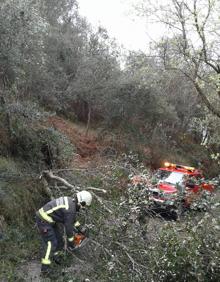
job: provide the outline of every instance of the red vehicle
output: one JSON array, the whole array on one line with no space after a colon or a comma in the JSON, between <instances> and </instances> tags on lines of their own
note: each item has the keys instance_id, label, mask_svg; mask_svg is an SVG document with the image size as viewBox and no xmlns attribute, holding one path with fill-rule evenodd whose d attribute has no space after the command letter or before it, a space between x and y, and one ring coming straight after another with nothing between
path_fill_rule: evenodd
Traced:
<instances>
[{"instance_id":1,"label":"red vehicle","mask_svg":"<svg viewBox=\"0 0 220 282\"><path fill-rule=\"evenodd\" d=\"M169 207L175 206L178 201L181 202L183 207L189 207L191 203L200 197L201 193L205 190L211 192L214 190L214 185L206 183L203 176L202 171L193 167L185 166L166 162L163 167L158 169L157 176L159 180L156 186L150 189L150 198L155 204L160 206L165 205Z\"/></svg>"}]
</instances>

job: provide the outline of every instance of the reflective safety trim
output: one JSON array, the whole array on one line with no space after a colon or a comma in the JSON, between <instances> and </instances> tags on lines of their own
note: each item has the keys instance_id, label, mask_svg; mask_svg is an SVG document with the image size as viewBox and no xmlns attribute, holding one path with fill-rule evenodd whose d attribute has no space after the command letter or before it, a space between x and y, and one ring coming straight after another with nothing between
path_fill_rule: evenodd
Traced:
<instances>
[{"instance_id":1,"label":"reflective safety trim","mask_svg":"<svg viewBox=\"0 0 220 282\"><path fill-rule=\"evenodd\" d=\"M70 209L69 208L68 198L66 197L64 197L64 199L66 210Z\"/></svg>"},{"instance_id":2,"label":"reflective safety trim","mask_svg":"<svg viewBox=\"0 0 220 282\"><path fill-rule=\"evenodd\" d=\"M76 221L74 225L75 227L79 227L81 225L79 221Z\"/></svg>"},{"instance_id":3,"label":"reflective safety trim","mask_svg":"<svg viewBox=\"0 0 220 282\"><path fill-rule=\"evenodd\" d=\"M43 209L42 207L39 211L40 216L46 221L50 223L53 223L54 222L52 218L49 216L48 215Z\"/></svg>"},{"instance_id":4,"label":"reflective safety trim","mask_svg":"<svg viewBox=\"0 0 220 282\"><path fill-rule=\"evenodd\" d=\"M42 264L50 264L51 262L49 258L50 256L52 246L51 241L48 241L47 246L47 248L45 258L42 258Z\"/></svg>"},{"instance_id":5,"label":"reflective safety trim","mask_svg":"<svg viewBox=\"0 0 220 282\"><path fill-rule=\"evenodd\" d=\"M61 205L57 206L45 212L48 214L51 214L52 212L62 208L66 208L66 206L64 205Z\"/></svg>"},{"instance_id":6,"label":"reflective safety trim","mask_svg":"<svg viewBox=\"0 0 220 282\"><path fill-rule=\"evenodd\" d=\"M43 259L42 258L41 263L45 265L50 265L51 263L51 261L49 260Z\"/></svg>"},{"instance_id":7,"label":"reflective safety trim","mask_svg":"<svg viewBox=\"0 0 220 282\"><path fill-rule=\"evenodd\" d=\"M51 252L51 248L52 246L51 241L48 241L48 245L46 253L45 259L49 260L50 252Z\"/></svg>"},{"instance_id":8,"label":"reflective safety trim","mask_svg":"<svg viewBox=\"0 0 220 282\"><path fill-rule=\"evenodd\" d=\"M62 208L65 208L67 211L69 208L69 206L67 197L64 197L64 204L60 205L58 205L55 207L54 207L51 209L45 212L48 214L51 214L52 212Z\"/></svg>"},{"instance_id":9,"label":"reflective safety trim","mask_svg":"<svg viewBox=\"0 0 220 282\"><path fill-rule=\"evenodd\" d=\"M67 239L69 240L67 241L72 242L74 239L74 237L72 237Z\"/></svg>"}]
</instances>

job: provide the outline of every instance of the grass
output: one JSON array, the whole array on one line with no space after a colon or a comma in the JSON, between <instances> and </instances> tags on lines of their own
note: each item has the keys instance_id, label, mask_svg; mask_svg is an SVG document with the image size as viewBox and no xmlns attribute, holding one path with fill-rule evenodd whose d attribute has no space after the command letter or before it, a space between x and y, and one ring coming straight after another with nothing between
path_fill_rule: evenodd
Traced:
<instances>
[{"instance_id":1,"label":"grass","mask_svg":"<svg viewBox=\"0 0 220 282\"><path fill-rule=\"evenodd\" d=\"M33 226L31 228L28 224L26 227L22 226L23 227L13 224L4 229L3 237L0 242L1 255L0 256L0 281L19 281L16 273L19 266L27 262L31 259L36 256L36 254L39 249L39 241L37 231Z\"/></svg>"}]
</instances>

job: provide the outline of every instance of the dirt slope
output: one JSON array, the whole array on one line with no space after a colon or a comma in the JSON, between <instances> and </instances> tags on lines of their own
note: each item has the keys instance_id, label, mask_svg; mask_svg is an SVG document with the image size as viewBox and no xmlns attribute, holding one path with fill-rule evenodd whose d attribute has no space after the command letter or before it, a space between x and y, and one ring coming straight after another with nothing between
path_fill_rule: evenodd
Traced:
<instances>
[{"instance_id":1,"label":"dirt slope","mask_svg":"<svg viewBox=\"0 0 220 282\"><path fill-rule=\"evenodd\" d=\"M81 124L82 125L76 124L61 117L53 116L48 118L46 122L46 126L52 127L54 128L63 134L67 136L67 137L77 150L77 153L72 160L70 167L73 168L94 168L100 165L100 163L103 163L103 157L99 155L104 151L107 145L100 142L97 132L90 130L86 135L86 126Z\"/></svg>"},{"instance_id":2,"label":"dirt slope","mask_svg":"<svg viewBox=\"0 0 220 282\"><path fill-rule=\"evenodd\" d=\"M71 142L75 145L77 149L77 153L82 157L84 158L96 154L99 150L99 146L97 143L97 138L94 132L92 133L86 134L86 129L83 125L83 127L78 126L75 124L60 117L55 116L48 118L48 124L64 134L68 137Z\"/></svg>"}]
</instances>

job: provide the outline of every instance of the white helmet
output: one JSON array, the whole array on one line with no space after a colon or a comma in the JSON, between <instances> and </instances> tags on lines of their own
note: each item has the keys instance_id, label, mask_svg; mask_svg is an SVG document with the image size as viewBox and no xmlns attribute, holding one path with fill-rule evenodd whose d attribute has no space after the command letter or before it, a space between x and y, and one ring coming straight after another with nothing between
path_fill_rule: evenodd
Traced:
<instances>
[{"instance_id":1,"label":"white helmet","mask_svg":"<svg viewBox=\"0 0 220 282\"><path fill-rule=\"evenodd\" d=\"M92 196L90 192L83 190L85 191L81 191L77 193L77 194L78 204L79 202L82 206L87 205L85 206L90 206L92 201Z\"/></svg>"}]
</instances>

